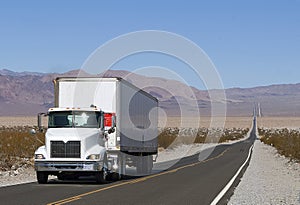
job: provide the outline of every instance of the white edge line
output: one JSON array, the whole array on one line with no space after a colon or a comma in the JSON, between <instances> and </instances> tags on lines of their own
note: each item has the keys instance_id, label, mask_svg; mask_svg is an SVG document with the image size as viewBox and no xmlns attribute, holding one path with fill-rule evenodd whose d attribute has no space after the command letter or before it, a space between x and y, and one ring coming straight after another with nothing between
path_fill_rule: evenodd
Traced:
<instances>
[{"instance_id":1,"label":"white edge line","mask_svg":"<svg viewBox=\"0 0 300 205\"><path fill-rule=\"evenodd\" d=\"M254 145L254 144L250 147L249 151L248 156L246 160L236 173L233 177L228 183L217 196L211 203L210 205L216 205L226 193L232 185L235 180L240 173L241 171L247 163L250 158L251 154L251 151Z\"/></svg>"}]
</instances>

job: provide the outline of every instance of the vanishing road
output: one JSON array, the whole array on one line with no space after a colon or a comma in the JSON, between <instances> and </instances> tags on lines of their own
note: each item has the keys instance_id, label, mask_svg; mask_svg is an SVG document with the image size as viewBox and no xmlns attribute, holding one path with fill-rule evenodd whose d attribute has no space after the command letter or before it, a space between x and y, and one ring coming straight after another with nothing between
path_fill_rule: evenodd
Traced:
<instances>
[{"instance_id":1,"label":"vanishing road","mask_svg":"<svg viewBox=\"0 0 300 205\"><path fill-rule=\"evenodd\" d=\"M212 152L207 159L199 162L199 154L183 158L173 166L165 171L157 173L154 166L154 173L149 176L131 179L100 185L87 181L71 181L63 182L56 180L52 180L48 184L42 185L35 183L31 183L0 188L0 204L65 204L82 204L129 205L148 205L173 204L171 205L196 204L226 204L228 200L233 193L233 187L237 185L243 173L247 167L253 144L256 138L256 120L254 117L253 124L253 129L248 139L229 145L218 145ZM159 164L155 164L156 168L164 166L169 162ZM225 186L230 189L224 190ZM236 175L236 179L232 178Z\"/></svg>"}]
</instances>

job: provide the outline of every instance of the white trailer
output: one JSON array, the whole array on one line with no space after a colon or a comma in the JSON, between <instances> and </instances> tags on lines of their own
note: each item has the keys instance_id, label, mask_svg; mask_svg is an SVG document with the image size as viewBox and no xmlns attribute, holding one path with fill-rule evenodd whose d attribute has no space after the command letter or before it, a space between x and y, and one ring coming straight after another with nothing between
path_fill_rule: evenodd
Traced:
<instances>
[{"instance_id":1,"label":"white trailer","mask_svg":"<svg viewBox=\"0 0 300 205\"><path fill-rule=\"evenodd\" d=\"M135 166L138 175L151 173L153 165L153 155L157 155L157 149L158 145L157 141L158 131L157 127L158 119L158 103L157 99L126 81L120 78L64 78L54 79L55 103L55 107L49 109L48 114L39 114L39 126L41 121L40 117L44 115L48 117L48 128L45 134L45 146L40 147L35 153L35 168L37 172L37 178L39 183L46 183L48 179L48 175L56 175L60 179L85 175L95 175L98 182L106 181L109 177L115 180L126 174L126 166Z\"/></svg>"}]
</instances>

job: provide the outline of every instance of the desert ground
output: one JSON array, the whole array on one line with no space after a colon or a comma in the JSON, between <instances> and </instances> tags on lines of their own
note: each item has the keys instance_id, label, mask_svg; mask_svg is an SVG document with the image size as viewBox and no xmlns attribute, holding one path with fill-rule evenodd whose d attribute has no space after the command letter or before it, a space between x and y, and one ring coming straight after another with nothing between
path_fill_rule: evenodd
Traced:
<instances>
[{"instance_id":1,"label":"desert ground","mask_svg":"<svg viewBox=\"0 0 300 205\"><path fill-rule=\"evenodd\" d=\"M189 127L193 128L200 127L209 127L211 122L211 118L209 117L201 117L200 119L195 117L189 117L191 118L186 117L182 118L178 117L169 117L165 118L161 117L159 119L158 126L161 127ZM30 116L10 117L0 116L0 126L10 127L19 126L37 126L37 117L35 116ZM250 128L251 126L252 121L252 117L229 117L223 118L219 117L215 117L214 119L217 124L221 124L225 119L225 127L227 128L231 128L235 127L238 128ZM47 125L47 119L43 117L43 125ZM300 117L299 120L300 122Z\"/></svg>"},{"instance_id":2,"label":"desert ground","mask_svg":"<svg viewBox=\"0 0 300 205\"><path fill-rule=\"evenodd\" d=\"M299 129L300 127L300 117L258 117L257 119L257 123L258 127L271 128L276 128L281 129L279 128ZM200 120L196 118L190 117L192 118L188 118L172 117L168 117L167 121L164 119L160 118L159 123L159 128L166 124L166 127L180 127L180 123L181 121L186 125L189 127L209 127L210 125L211 118L209 117L201 117ZM230 116L225 118L225 123L225 128L249 128L251 127L253 118L251 116L245 117L232 117ZM220 123L224 118L218 117L216 117L213 119Z\"/></svg>"},{"instance_id":3,"label":"desert ground","mask_svg":"<svg viewBox=\"0 0 300 205\"><path fill-rule=\"evenodd\" d=\"M10 127L19 126L28 126L32 127L33 126L37 126L37 117L35 116L26 116L14 117L10 117L0 116L0 126ZM43 125L47 125L47 119L45 118L43 118Z\"/></svg>"},{"instance_id":4,"label":"desert ground","mask_svg":"<svg viewBox=\"0 0 300 205\"><path fill-rule=\"evenodd\" d=\"M207 128L212 127L216 127L234 128L250 128L251 126L252 121L252 117L214 117L213 119L210 117L202 117L198 118L194 117L182 117L184 118L178 117L172 117L164 118L160 117L159 120L158 126L161 127L188 127L192 128L203 127ZM212 125L211 123L212 119L214 123Z\"/></svg>"},{"instance_id":5,"label":"desert ground","mask_svg":"<svg viewBox=\"0 0 300 205\"><path fill-rule=\"evenodd\" d=\"M193 128L200 127L209 127L211 122L211 118L209 117L200 117L202 118L190 117L191 118L186 117L182 118L178 117L172 117L164 118L160 117L159 119L158 126L162 128L165 127L189 127ZM37 117L33 116L12 117L8 117L0 116L0 126L10 127L19 126L37 126ZM217 124L224 124L222 123L225 119L225 127L228 128L234 128L232 127L241 128L250 128L251 126L252 121L252 117L229 117L223 118L219 117L215 117L214 120ZM43 125L47 125L47 119L43 117ZM300 117L299 120L300 122Z\"/></svg>"},{"instance_id":6,"label":"desert ground","mask_svg":"<svg viewBox=\"0 0 300 205\"><path fill-rule=\"evenodd\" d=\"M178 117L159 117L158 127L189 127L193 128L198 127L210 127L211 117L203 117L199 118L191 117L186 117L182 118ZM258 127L271 128L281 128L300 129L300 117L258 117ZM35 116L10 117L0 116L0 126L10 127L17 126L37 126L37 117ZM250 128L252 123L252 116L246 117L225 117L227 118L215 117L214 119L217 123L221 124L225 118L225 128ZM47 119L43 117L43 125L47 125Z\"/></svg>"},{"instance_id":7,"label":"desert ground","mask_svg":"<svg viewBox=\"0 0 300 205\"><path fill-rule=\"evenodd\" d=\"M300 128L300 117L258 117L257 119L258 127L265 128L276 128L280 129L281 128L298 129Z\"/></svg>"}]
</instances>

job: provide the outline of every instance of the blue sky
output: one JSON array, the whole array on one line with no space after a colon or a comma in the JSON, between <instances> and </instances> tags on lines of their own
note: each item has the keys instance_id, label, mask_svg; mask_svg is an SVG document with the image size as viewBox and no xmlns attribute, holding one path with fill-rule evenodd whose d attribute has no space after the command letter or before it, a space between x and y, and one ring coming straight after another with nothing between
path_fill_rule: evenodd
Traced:
<instances>
[{"instance_id":1,"label":"blue sky","mask_svg":"<svg viewBox=\"0 0 300 205\"><path fill-rule=\"evenodd\" d=\"M160 30L172 32L183 36L191 40L204 50L214 63L226 88L233 87L251 87L263 85L286 83L300 83L300 0L231 1L225 1L154 1L104 1L48 0L4 1L0 0L0 69L8 69L16 71L63 72L79 68L88 56L98 47L104 43L120 35L130 32L141 30ZM153 61L160 61L154 64L167 67L182 76L191 85L202 88L202 84L193 77L193 73L185 72L185 67L180 63L154 55L152 56L138 56L134 59L128 59L115 65L115 69L135 69L139 67L151 66Z\"/></svg>"}]
</instances>

